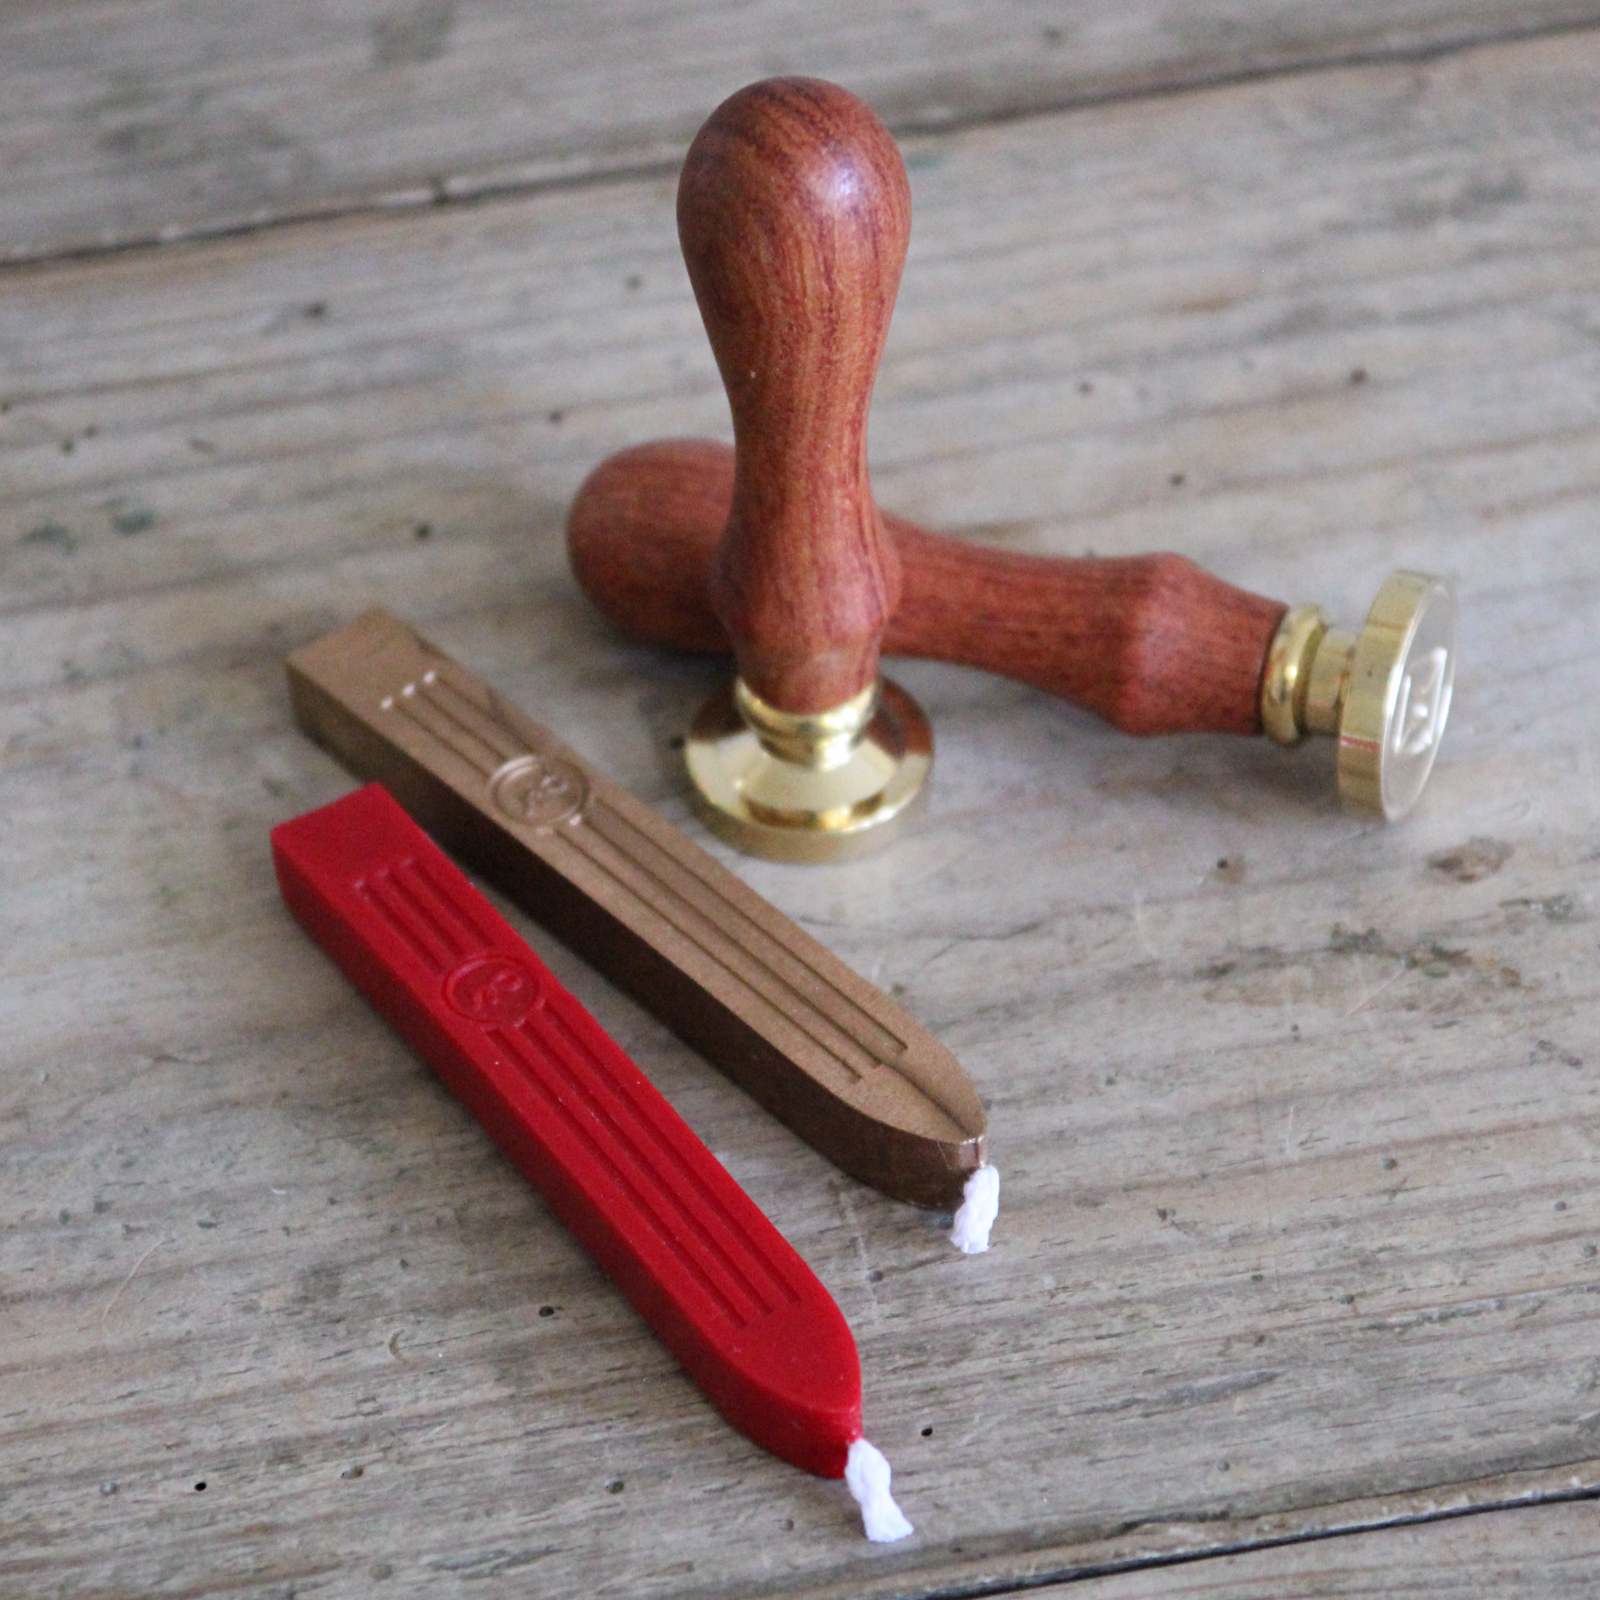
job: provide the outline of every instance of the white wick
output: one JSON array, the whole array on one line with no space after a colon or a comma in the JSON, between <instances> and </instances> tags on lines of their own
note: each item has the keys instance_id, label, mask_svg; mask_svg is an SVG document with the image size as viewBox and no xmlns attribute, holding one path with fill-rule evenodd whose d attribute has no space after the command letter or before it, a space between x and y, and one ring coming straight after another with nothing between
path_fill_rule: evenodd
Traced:
<instances>
[{"instance_id":1,"label":"white wick","mask_svg":"<svg viewBox=\"0 0 1600 1600\"><path fill-rule=\"evenodd\" d=\"M966 1181L963 1201L955 1216L950 1239L957 1249L966 1254L983 1253L989 1249L991 1231L998 1214L1000 1182L997 1167L986 1163L977 1168Z\"/></svg>"},{"instance_id":2,"label":"white wick","mask_svg":"<svg viewBox=\"0 0 1600 1600\"><path fill-rule=\"evenodd\" d=\"M895 1542L908 1536L914 1531L891 1495L891 1468L882 1453L864 1438L858 1438L849 1447L845 1471L845 1481L850 1492L861 1508L865 1534L869 1541L883 1543Z\"/></svg>"}]
</instances>

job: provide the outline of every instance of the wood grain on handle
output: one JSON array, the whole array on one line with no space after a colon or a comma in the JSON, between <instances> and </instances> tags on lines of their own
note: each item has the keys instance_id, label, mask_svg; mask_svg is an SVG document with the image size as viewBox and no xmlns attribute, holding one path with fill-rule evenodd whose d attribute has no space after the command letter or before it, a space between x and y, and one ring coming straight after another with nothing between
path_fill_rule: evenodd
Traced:
<instances>
[{"instance_id":1,"label":"wood grain on handle","mask_svg":"<svg viewBox=\"0 0 1600 1600\"><path fill-rule=\"evenodd\" d=\"M903 573L903 596L882 640L884 653L921 656L975 666L1029 683L1092 710L1128 733L1202 732L1260 733L1259 691L1266 653L1286 606L1221 582L1175 553L1123 558L1051 558L997 550L929 533L887 513L882 519ZM714 554L733 494L734 452L710 440L662 440L625 450L600 463L579 491L568 518L570 564L586 594L607 617L634 637L693 651L724 651L729 643L707 596Z\"/></svg>"},{"instance_id":2,"label":"wood grain on handle","mask_svg":"<svg viewBox=\"0 0 1600 1600\"><path fill-rule=\"evenodd\" d=\"M688 151L678 191L679 233L688 270L731 404L738 460L722 544L711 571L710 594L748 687L779 710L801 713L834 707L866 687L876 677L879 635L898 598L899 569L871 497L866 461L866 423L872 385L892 311L909 236L910 196L904 167L892 137L865 104L830 83L792 77L753 84L725 101L704 125Z\"/></svg>"}]
</instances>

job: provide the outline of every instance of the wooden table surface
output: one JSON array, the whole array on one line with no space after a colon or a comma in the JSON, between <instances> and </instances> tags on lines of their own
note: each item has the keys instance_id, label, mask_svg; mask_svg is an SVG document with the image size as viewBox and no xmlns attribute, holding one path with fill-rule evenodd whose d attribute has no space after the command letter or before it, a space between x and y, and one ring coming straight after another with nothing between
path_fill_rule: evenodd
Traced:
<instances>
[{"instance_id":1,"label":"wooden table surface","mask_svg":"<svg viewBox=\"0 0 1600 1600\"><path fill-rule=\"evenodd\" d=\"M518 4L511 0L13 0L0 27L0 1321L0 1592L9 1597L883 1597L1579 1596L1600 1582L1599 951L1600 5L1559 0L1123 0L1120 5ZM266 830L350 783L289 721L282 654L373 603L405 616L673 818L689 814L672 741L719 672L624 643L587 609L564 571L560 522L583 472L609 450L667 432L726 432L725 405L677 254L671 200L683 144L725 92L776 70L831 75L871 97L903 140L914 186L914 243L873 411L872 460L883 503L945 529L1040 552L1179 550L1242 585L1357 619L1391 565L1454 574L1464 611L1456 710L1433 786L1411 820L1388 829L1337 810L1328 749L1215 739L1130 740L1031 690L957 669L904 663L941 746L929 814L883 859L824 869L735 863L751 883L942 1033L985 1093L1006 1190L994 1250L963 1260L924 1216L844 1179L545 935L533 941L772 1214L838 1297L861 1343L870 1429L919 1534L888 1549L863 1542L841 1487L782 1466L724 1426L476 1128L288 921L272 885Z\"/></svg>"}]
</instances>

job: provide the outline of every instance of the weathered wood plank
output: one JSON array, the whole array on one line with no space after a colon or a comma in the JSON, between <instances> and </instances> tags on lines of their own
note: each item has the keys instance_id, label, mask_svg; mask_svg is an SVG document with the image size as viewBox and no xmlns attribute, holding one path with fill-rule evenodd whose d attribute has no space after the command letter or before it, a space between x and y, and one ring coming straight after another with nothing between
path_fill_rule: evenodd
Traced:
<instances>
[{"instance_id":1,"label":"weathered wood plank","mask_svg":"<svg viewBox=\"0 0 1600 1600\"><path fill-rule=\"evenodd\" d=\"M1482 1596L1587 1593L1581 1586L1592 1573L1594 1491L1600 1463L1588 1462L1557 1471L1512 1473L1394 1497L1377 1496L1250 1517L1126 1526L1098 1541L1064 1550L981 1552L968 1544L953 1550L939 1575L938 1595L970 1597L1022 1593L1089 1600L1127 1600L1127 1596L1237 1595L1252 1600L1259 1588L1275 1600L1327 1600L1351 1591L1325 1587L1375 1568L1385 1575L1372 1594L1408 1600L1413 1593ZM856 1581L824 1581L783 1590L796 1600L887 1600L907 1592L886 1573ZM1427 1588L1437 1575L1432 1563L1447 1570L1458 1587ZM1483 1584L1460 1588L1475 1577L1467 1550L1477 1551ZM1296 1578L1325 1585L1305 1593L1294 1586ZM1542 1548L1550 1558L1540 1569L1528 1556Z\"/></svg>"},{"instance_id":2,"label":"weathered wood plank","mask_svg":"<svg viewBox=\"0 0 1600 1600\"><path fill-rule=\"evenodd\" d=\"M1180 548L1241 583L1358 614L1391 561L1455 571L1467 616L1457 718L1433 793L1403 829L1365 827L1333 810L1327 755L1225 741L1130 742L1015 686L925 664L905 667L942 740L931 813L887 858L843 869L740 869L946 1036L989 1095L1007 1206L991 1256L956 1259L929 1220L846 1183L547 940L556 969L630 1047L835 1289L862 1342L870 1429L891 1454L919 1539L886 1552L862 1544L836 1486L800 1478L724 1429L424 1071L359 1007L277 907L264 842L270 822L339 793L347 780L291 730L279 676L283 649L372 602L412 617L613 774L684 816L670 740L713 673L620 644L588 615L561 570L560 507L600 453L653 432L719 429L724 406L674 254L668 178L11 273L0 309L0 932L7 1039L0 1191L0 1588L51 1595L462 1593L495 1574L540 1592L602 1595L914 1594L1328 1526L1328 1506L1498 1502L1508 1472L1540 1488L1598 1484L1595 905L1599 552L1589 513L1600 477L1599 132L1589 111L1600 42L1586 38L1251 86L928 138L912 145L917 232L873 426L881 497L921 518L1046 550Z\"/></svg>"},{"instance_id":3,"label":"weathered wood plank","mask_svg":"<svg viewBox=\"0 0 1600 1600\"><path fill-rule=\"evenodd\" d=\"M1304 0L1143 0L1127 5L1044 9L1025 0L940 0L910 8L778 0L708 6L645 0L471 0L298 0L266 6L243 0L187 6L171 0L17 0L0 10L0 170L7 175L0 260L216 230L357 206L418 203L500 187L629 171L674 160L712 104L744 81L781 71L834 77L867 96L898 128L926 128L1299 65L1434 48L1600 21L1594 0L1357 0L1334 7Z\"/></svg>"},{"instance_id":4,"label":"weathered wood plank","mask_svg":"<svg viewBox=\"0 0 1600 1600\"><path fill-rule=\"evenodd\" d=\"M1047 1600L1318 1600L1557 1600L1591 1595L1600 1566L1600 1528L1593 1503L1582 1502L1530 1507L1379 1531L1205 1561L1191 1566L1134 1573L1037 1590Z\"/></svg>"}]
</instances>

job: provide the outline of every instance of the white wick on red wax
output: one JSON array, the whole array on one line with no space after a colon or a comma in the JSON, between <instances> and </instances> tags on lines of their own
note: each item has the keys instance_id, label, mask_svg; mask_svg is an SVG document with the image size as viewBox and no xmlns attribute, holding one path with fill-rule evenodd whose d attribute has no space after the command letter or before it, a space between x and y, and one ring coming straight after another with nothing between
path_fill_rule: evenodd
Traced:
<instances>
[{"instance_id":1,"label":"white wick on red wax","mask_svg":"<svg viewBox=\"0 0 1600 1600\"><path fill-rule=\"evenodd\" d=\"M913 1533L913 1526L902 1513L891 1493L891 1469L884 1455L863 1436L850 1444L844 1476L848 1489L861 1508L864 1530L869 1540L882 1543L897 1542Z\"/></svg>"}]
</instances>

